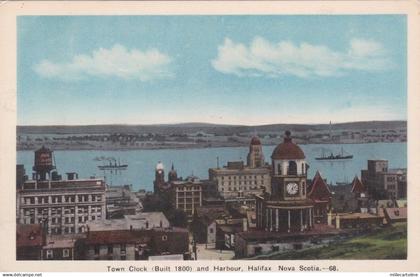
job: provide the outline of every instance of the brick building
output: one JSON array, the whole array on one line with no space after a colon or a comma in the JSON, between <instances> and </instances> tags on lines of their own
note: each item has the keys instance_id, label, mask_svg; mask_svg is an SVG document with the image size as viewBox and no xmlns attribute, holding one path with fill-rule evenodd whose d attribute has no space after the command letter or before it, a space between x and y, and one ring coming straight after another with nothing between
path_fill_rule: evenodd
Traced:
<instances>
[{"instance_id":1,"label":"brick building","mask_svg":"<svg viewBox=\"0 0 420 277\"><path fill-rule=\"evenodd\" d=\"M43 226L40 224L18 224L16 232L16 260L42 260L42 249L46 242L46 235Z\"/></svg>"},{"instance_id":2,"label":"brick building","mask_svg":"<svg viewBox=\"0 0 420 277\"><path fill-rule=\"evenodd\" d=\"M366 186L370 195L376 200L383 199L395 199L406 198L407 187L406 176L406 169L388 169L388 160L368 160L367 170L361 170L361 180Z\"/></svg>"}]
</instances>

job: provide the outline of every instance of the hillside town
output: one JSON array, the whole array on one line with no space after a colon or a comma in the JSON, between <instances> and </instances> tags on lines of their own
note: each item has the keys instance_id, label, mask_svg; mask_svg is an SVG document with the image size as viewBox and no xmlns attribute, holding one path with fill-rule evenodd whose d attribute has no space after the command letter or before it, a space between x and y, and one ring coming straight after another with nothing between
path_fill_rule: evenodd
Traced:
<instances>
[{"instance_id":1,"label":"hillside town","mask_svg":"<svg viewBox=\"0 0 420 277\"><path fill-rule=\"evenodd\" d=\"M350 183L338 185L328 184L328 176L310 170L306 155L290 132L286 131L280 138L276 138L277 144L270 157L264 157L262 138L255 136L248 140L248 151L246 161L232 161L208 169L208 179L203 179L193 175L179 177L175 164L166 164L156 161L153 191L135 190L128 184L107 184L106 180L95 176L79 178L78 172L66 172L64 176L56 167L53 150L41 145L34 153L34 163L31 176L26 175L30 170L18 163L16 175L16 256L18 260L216 260L269 258L281 254L290 255L306 249L316 249L366 234L389 228L396 224L407 221L407 168L392 168L388 160L366 160L366 167Z\"/></svg>"}]
</instances>

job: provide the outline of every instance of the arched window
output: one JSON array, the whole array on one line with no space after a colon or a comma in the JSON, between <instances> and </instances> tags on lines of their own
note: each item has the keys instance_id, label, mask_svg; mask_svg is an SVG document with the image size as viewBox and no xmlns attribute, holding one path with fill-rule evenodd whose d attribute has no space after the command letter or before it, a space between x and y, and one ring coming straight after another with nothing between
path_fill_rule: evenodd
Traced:
<instances>
[{"instance_id":1,"label":"arched window","mask_svg":"<svg viewBox=\"0 0 420 277\"><path fill-rule=\"evenodd\" d=\"M278 175L281 175L281 163L278 163L277 165L277 169Z\"/></svg>"},{"instance_id":2,"label":"arched window","mask_svg":"<svg viewBox=\"0 0 420 277\"><path fill-rule=\"evenodd\" d=\"M295 161L289 161L288 175L297 175L297 165Z\"/></svg>"},{"instance_id":3,"label":"arched window","mask_svg":"<svg viewBox=\"0 0 420 277\"><path fill-rule=\"evenodd\" d=\"M304 174L305 174L305 163L302 163L301 166L301 173Z\"/></svg>"}]
</instances>

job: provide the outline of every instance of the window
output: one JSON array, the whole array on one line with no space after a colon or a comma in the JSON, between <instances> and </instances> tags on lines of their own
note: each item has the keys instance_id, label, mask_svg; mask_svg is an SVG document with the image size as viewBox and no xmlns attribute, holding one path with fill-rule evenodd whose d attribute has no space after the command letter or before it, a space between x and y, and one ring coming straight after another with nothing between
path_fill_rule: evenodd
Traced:
<instances>
[{"instance_id":1,"label":"window","mask_svg":"<svg viewBox=\"0 0 420 277\"><path fill-rule=\"evenodd\" d=\"M108 247L108 254L112 254L113 252L113 246L111 245L109 246Z\"/></svg>"},{"instance_id":2,"label":"window","mask_svg":"<svg viewBox=\"0 0 420 277\"><path fill-rule=\"evenodd\" d=\"M288 175L297 175L297 165L295 161L289 161Z\"/></svg>"},{"instance_id":3,"label":"window","mask_svg":"<svg viewBox=\"0 0 420 277\"><path fill-rule=\"evenodd\" d=\"M167 241L167 236L165 235L162 236L162 241Z\"/></svg>"},{"instance_id":4,"label":"window","mask_svg":"<svg viewBox=\"0 0 420 277\"><path fill-rule=\"evenodd\" d=\"M53 250L47 250L46 254L46 258L48 259L52 259L53 257Z\"/></svg>"},{"instance_id":5,"label":"window","mask_svg":"<svg viewBox=\"0 0 420 277\"><path fill-rule=\"evenodd\" d=\"M100 248L99 245L95 245L94 250L94 252L97 256L99 253Z\"/></svg>"},{"instance_id":6,"label":"window","mask_svg":"<svg viewBox=\"0 0 420 277\"><path fill-rule=\"evenodd\" d=\"M214 232L213 228L210 228L209 231L210 235L211 234Z\"/></svg>"},{"instance_id":7,"label":"window","mask_svg":"<svg viewBox=\"0 0 420 277\"><path fill-rule=\"evenodd\" d=\"M65 258L70 256L70 252L69 249L63 249L63 257Z\"/></svg>"}]
</instances>

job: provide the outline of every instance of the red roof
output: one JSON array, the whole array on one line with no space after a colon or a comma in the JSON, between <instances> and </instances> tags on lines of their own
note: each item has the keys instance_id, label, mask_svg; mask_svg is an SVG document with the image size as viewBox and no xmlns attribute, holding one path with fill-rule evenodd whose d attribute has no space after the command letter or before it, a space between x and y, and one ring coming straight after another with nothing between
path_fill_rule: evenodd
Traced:
<instances>
[{"instance_id":1,"label":"red roof","mask_svg":"<svg viewBox=\"0 0 420 277\"><path fill-rule=\"evenodd\" d=\"M18 224L17 226L16 233L17 237L16 238L16 243L17 247L34 247L38 246L40 247L44 245L43 231L42 228L41 224Z\"/></svg>"},{"instance_id":2,"label":"red roof","mask_svg":"<svg viewBox=\"0 0 420 277\"><path fill-rule=\"evenodd\" d=\"M387 217L391 220L406 220L407 218L407 208L385 208L384 211Z\"/></svg>"},{"instance_id":3,"label":"red roof","mask_svg":"<svg viewBox=\"0 0 420 277\"><path fill-rule=\"evenodd\" d=\"M150 240L150 232L146 231L141 231L119 230L112 230L110 231L90 231L87 236L86 240L86 244L105 244L138 243L144 243Z\"/></svg>"},{"instance_id":4,"label":"red roof","mask_svg":"<svg viewBox=\"0 0 420 277\"><path fill-rule=\"evenodd\" d=\"M358 176L355 176L352 182L352 188L351 192L354 193L362 193L366 192L366 189L362 182L359 180Z\"/></svg>"},{"instance_id":5,"label":"red roof","mask_svg":"<svg viewBox=\"0 0 420 277\"><path fill-rule=\"evenodd\" d=\"M308 194L309 197L317 202L322 201L326 201L330 200L332 195L330 190L328 186L320 174L319 171L317 171L312 181L311 188L310 186L310 191Z\"/></svg>"},{"instance_id":6,"label":"red roof","mask_svg":"<svg viewBox=\"0 0 420 277\"><path fill-rule=\"evenodd\" d=\"M254 145L261 145L261 143L260 139L256 136L254 136L253 138L252 136L251 143L249 144Z\"/></svg>"},{"instance_id":7,"label":"red roof","mask_svg":"<svg viewBox=\"0 0 420 277\"><path fill-rule=\"evenodd\" d=\"M273 159L284 159L288 160L299 159L304 159L305 157L304 153L300 147L296 144L292 142L292 138L290 136L290 132L286 131L286 135L284 139L284 142L278 145L274 150L271 157Z\"/></svg>"}]
</instances>

